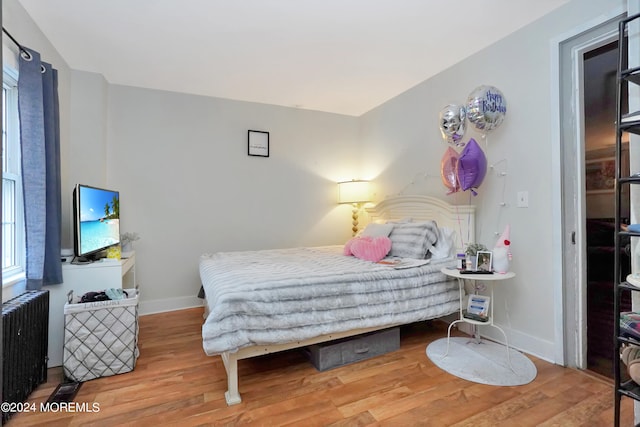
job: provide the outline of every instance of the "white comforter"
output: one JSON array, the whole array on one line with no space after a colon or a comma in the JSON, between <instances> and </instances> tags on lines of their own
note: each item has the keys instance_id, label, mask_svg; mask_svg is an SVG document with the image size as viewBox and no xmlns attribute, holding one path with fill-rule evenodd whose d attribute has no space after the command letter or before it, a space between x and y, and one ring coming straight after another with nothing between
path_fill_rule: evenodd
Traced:
<instances>
[{"instance_id":1,"label":"white comforter","mask_svg":"<svg viewBox=\"0 0 640 427\"><path fill-rule=\"evenodd\" d=\"M459 307L458 284L440 273L440 269L453 261L434 261L419 267L399 269L342 255L343 246L218 253L201 256L200 272L209 313L202 329L204 351L209 355L232 352L247 346L293 342L318 336L361 328L408 323L435 318L455 312Z\"/></svg>"}]
</instances>

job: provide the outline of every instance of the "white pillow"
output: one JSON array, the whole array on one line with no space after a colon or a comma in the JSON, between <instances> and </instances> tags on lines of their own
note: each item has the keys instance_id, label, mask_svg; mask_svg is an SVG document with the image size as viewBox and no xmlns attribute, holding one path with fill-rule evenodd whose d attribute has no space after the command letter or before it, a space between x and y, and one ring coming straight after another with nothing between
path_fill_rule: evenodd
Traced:
<instances>
[{"instance_id":1,"label":"white pillow","mask_svg":"<svg viewBox=\"0 0 640 427\"><path fill-rule=\"evenodd\" d=\"M455 247L456 231L447 227L438 227L438 241L434 244L430 250L431 255L431 259L437 260L438 259L442 259L451 258L455 257L456 245Z\"/></svg>"},{"instance_id":2,"label":"white pillow","mask_svg":"<svg viewBox=\"0 0 640 427\"><path fill-rule=\"evenodd\" d=\"M388 237L393 229L393 224L387 224L369 223L365 228L360 235L364 237L366 236L371 237Z\"/></svg>"},{"instance_id":3,"label":"white pillow","mask_svg":"<svg viewBox=\"0 0 640 427\"><path fill-rule=\"evenodd\" d=\"M433 220L428 222L416 223L413 222L409 223L395 224L389 237L392 242L392 247L389 255L403 258L424 259L431 248L438 238L437 224Z\"/></svg>"},{"instance_id":4,"label":"white pillow","mask_svg":"<svg viewBox=\"0 0 640 427\"><path fill-rule=\"evenodd\" d=\"M405 218L398 219L394 219L386 221L386 223L391 224L401 224L414 222L412 217L403 217Z\"/></svg>"}]
</instances>

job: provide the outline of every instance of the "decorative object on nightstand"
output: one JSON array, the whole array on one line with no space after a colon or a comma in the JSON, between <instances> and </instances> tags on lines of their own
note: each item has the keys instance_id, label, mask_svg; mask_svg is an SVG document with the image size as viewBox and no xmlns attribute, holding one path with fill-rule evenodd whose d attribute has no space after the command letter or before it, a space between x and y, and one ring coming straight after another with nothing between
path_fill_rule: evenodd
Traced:
<instances>
[{"instance_id":1,"label":"decorative object on nightstand","mask_svg":"<svg viewBox=\"0 0 640 427\"><path fill-rule=\"evenodd\" d=\"M493 250L493 270L498 273L505 273L509 271L510 262L512 258L512 255L510 249L510 225L506 225L506 226L502 234L499 238Z\"/></svg>"},{"instance_id":2,"label":"decorative object on nightstand","mask_svg":"<svg viewBox=\"0 0 640 427\"><path fill-rule=\"evenodd\" d=\"M130 252L134 250L133 246L133 242L134 242L140 239L139 233L135 232L126 232L120 236L121 242L121 251L124 252Z\"/></svg>"},{"instance_id":3,"label":"decorative object on nightstand","mask_svg":"<svg viewBox=\"0 0 640 427\"><path fill-rule=\"evenodd\" d=\"M338 203L342 204L349 203L353 205L352 216L352 226L353 237L358 233L358 215L361 208L364 203L371 201L370 194L370 182L363 180L351 180L353 181L338 182Z\"/></svg>"},{"instance_id":4,"label":"decorative object on nightstand","mask_svg":"<svg viewBox=\"0 0 640 427\"><path fill-rule=\"evenodd\" d=\"M477 295L469 295L468 300L467 309L463 311L463 317L474 320L483 322L487 322L489 319L489 313L490 297L476 294Z\"/></svg>"},{"instance_id":5,"label":"decorative object on nightstand","mask_svg":"<svg viewBox=\"0 0 640 427\"><path fill-rule=\"evenodd\" d=\"M466 270L477 270L477 252L482 251L486 251L488 250L486 246L482 244L476 243L471 243L467 245L465 251L466 257Z\"/></svg>"},{"instance_id":6,"label":"decorative object on nightstand","mask_svg":"<svg viewBox=\"0 0 640 427\"><path fill-rule=\"evenodd\" d=\"M492 252L488 251L478 251L476 255L476 272L484 272L489 273L493 271L492 264L492 260L493 256Z\"/></svg>"}]
</instances>

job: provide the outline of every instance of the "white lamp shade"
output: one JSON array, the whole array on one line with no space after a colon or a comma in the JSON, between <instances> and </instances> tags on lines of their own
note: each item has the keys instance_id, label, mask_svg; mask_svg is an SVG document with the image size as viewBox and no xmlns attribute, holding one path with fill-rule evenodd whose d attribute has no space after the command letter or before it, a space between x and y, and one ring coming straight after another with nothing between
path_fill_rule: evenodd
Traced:
<instances>
[{"instance_id":1,"label":"white lamp shade","mask_svg":"<svg viewBox=\"0 0 640 427\"><path fill-rule=\"evenodd\" d=\"M370 185L369 181L354 180L338 183L338 203L362 203L370 201Z\"/></svg>"}]
</instances>

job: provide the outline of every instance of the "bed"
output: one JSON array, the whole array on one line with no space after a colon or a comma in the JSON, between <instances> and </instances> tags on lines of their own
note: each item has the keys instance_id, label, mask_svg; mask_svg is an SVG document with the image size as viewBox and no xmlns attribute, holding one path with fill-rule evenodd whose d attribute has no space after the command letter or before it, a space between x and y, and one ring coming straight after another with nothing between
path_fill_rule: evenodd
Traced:
<instances>
[{"instance_id":1,"label":"bed","mask_svg":"<svg viewBox=\"0 0 640 427\"><path fill-rule=\"evenodd\" d=\"M428 261L404 257L401 266L375 263L342 254L344 245L207 254L201 255L199 269L205 296L205 321L202 328L203 347L207 355L222 357L227 374L228 390L224 393L227 405L241 403L238 385L238 360L362 334L410 323L438 318L456 312L459 308L458 285L439 271L444 266L451 266L455 262L452 256L468 241L473 240L475 224L473 205L455 206L428 196L402 196L388 198L367 210L371 223L394 223L393 230L406 230L408 219L435 232L438 238L429 249ZM399 242L398 237L391 234L392 241ZM404 243L394 243L399 250Z\"/></svg>"}]
</instances>

